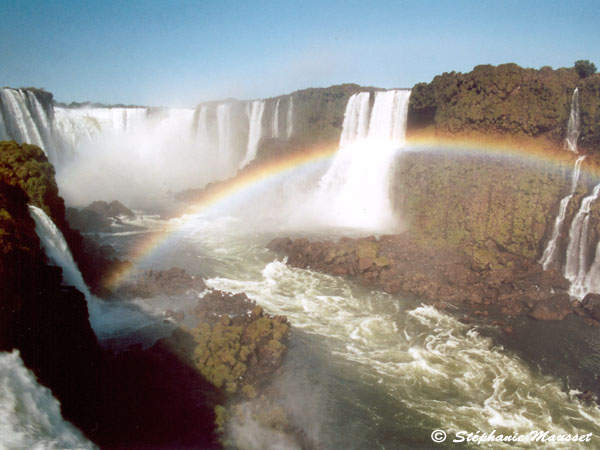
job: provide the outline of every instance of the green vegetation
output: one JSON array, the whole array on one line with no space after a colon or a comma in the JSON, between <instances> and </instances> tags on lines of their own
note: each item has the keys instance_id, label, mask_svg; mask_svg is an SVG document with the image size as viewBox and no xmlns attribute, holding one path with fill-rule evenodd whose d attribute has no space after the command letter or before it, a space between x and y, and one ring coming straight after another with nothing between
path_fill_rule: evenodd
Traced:
<instances>
[{"instance_id":1,"label":"green vegetation","mask_svg":"<svg viewBox=\"0 0 600 450\"><path fill-rule=\"evenodd\" d=\"M588 60L579 60L574 63L574 67L576 71L581 78L585 78L596 73L596 65Z\"/></svg>"},{"instance_id":2,"label":"green vegetation","mask_svg":"<svg viewBox=\"0 0 600 450\"><path fill-rule=\"evenodd\" d=\"M261 381L259 372L268 366L277 367L284 353L286 348L283 342L289 331L289 326L284 319L263 315L261 307L256 307L251 316L233 318L224 314L217 323L211 324L204 322L190 331L196 343L192 358L194 363L204 377L219 389L223 389L229 394L240 392L249 399L256 396L255 384Z\"/></svg>"},{"instance_id":3,"label":"green vegetation","mask_svg":"<svg viewBox=\"0 0 600 450\"><path fill-rule=\"evenodd\" d=\"M43 209L53 219L64 217L65 211L64 203L58 194L58 188L54 179L55 171L42 149L36 146L27 144L18 144L13 141L1 141L0 146L0 180L8 184L20 187L29 197L31 203Z\"/></svg>"},{"instance_id":4,"label":"green vegetation","mask_svg":"<svg viewBox=\"0 0 600 450\"><path fill-rule=\"evenodd\" d=\"M515 64L504 64L499 66L485 65L476 66L470 73L446 73L437 76L429 83L419 83L413 89L410 99L408 121L409 132L416 130L425 130L440 134L461 135L481 134L488 135L505 135L528 138L545 138L559 145L563 142L566 132L573 90L579 85L582 123L581 141L583 146L591 147L598 143L600 132L599 112L600 108L599 75L591 75L582 80L575 68L554 70L546 66L539 70L522 68Z\"/></svg>"}]
</instances>

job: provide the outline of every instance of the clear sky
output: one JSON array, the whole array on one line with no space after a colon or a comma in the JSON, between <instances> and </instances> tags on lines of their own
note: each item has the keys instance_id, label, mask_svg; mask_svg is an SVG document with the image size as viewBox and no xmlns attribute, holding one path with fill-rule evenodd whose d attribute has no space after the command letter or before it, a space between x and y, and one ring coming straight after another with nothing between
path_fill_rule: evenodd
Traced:
<instances>
[{"instance_id":1,"label":"clear sky","mask_svg":"<svg viewBox=\"0 0 600 450\"><path fill-rule=\"evenodd\" d=\"M201 101L232 97L243 99L273 96L308 87L321 87L347 82L383 87L408 87L446 71L469 71L477 64L514 62L525 67L570 67L577 59L588 59L600 66L600 0L542 1L513 0L379 1L277 1L95 0L0 0L0 86L37 86L52 91L58 101L93 101L153 105L192 106Z\"/></svg>"}]
</instances>

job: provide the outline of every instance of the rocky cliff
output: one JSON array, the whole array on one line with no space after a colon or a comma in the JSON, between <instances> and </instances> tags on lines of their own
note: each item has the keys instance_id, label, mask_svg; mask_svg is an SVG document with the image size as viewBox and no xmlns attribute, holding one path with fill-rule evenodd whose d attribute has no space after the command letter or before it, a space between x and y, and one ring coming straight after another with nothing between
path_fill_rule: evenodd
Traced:
<instances>
[{"instance_id":1,"label":"rocky cliff","mask_svg":"<svg viewBox=\"0 0 600 450\"><path fill-rule=\"evenodd\" d=\"M493 258L486 249L489 241L511 252L532 259L539 258L549 237L560 199L567 193L573 161L566 160L563 166L506 156L472 155L449 150L443 151L406 152L398 162L393 179L392 196L395 208L399 213L413 239L427 246L459 247L481 258Z\"/></svg>"}]
</instances>

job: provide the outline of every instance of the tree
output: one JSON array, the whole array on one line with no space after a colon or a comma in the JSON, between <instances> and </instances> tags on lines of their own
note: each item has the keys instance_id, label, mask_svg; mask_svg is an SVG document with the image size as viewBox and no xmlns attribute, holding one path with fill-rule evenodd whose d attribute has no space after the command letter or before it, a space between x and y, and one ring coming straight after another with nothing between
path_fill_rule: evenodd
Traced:
<instances>
[{"instance_id":1,"label":"tree","mask_svg":"<svg viewBox=\"0 0 600 450\"><path fill-rule=\"evenodd\" d=\"M588 60L579 60L574 63L574 67L578 74L581 78L585 78L595 73L597 69L594 63L593 63Z\"/></svg>"}]
</instances>

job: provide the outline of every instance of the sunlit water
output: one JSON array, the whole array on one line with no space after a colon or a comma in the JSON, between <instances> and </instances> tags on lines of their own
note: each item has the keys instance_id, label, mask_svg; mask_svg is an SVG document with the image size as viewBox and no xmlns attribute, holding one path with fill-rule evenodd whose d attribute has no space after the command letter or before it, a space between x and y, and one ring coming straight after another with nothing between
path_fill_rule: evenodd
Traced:
<instances>
[{"instance_id":1,"label":"sunlit water","mask_svg":"<svg viewBox=\"0 0 600 450\"><path fill-rule=\"evenodd\" d=\"M274 382L283 393L290 418L314 440L331 449L344 448L430 448L433 444L429 435L436 429L448 431L450 441L456 431L526 434L536 429L558 434L594 434L593 441L600 438L600 412L596 407L583 404L572 397L582 380L592 383L596 357L592 350L599 341L597 332L592 329L570 333L569 321L561 324L515 321L515 334L502 338L491 327L462 324L452 313L441 312L414 299L407 299L371 290L348 279L289 267L263 246L278 233L248 230L243 219L198 217L187 222L174 237L143 261L142 267L156 269L178 266L205 279L209 287L234 292L244 292L271 313L286 315L294 327L283 371ZM186 296L137 302L158 316L166 308L183 310L189 314L201 293L190 293ZM104 235L104 240L125 254L141 234ZM249 446L256 448L277 447L260 428L245 426L243 434L256 433ZM591 352L569 358L578 341ZM590 444L567 443L562 448L589 448ZM554 340L544 338L544 333L554 336ZM578 377L579 370L588 375ZM589 330L589 343L584 339ZM502 446L495 442L490 448Z\"/></svg>"}]
</instances>

